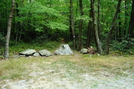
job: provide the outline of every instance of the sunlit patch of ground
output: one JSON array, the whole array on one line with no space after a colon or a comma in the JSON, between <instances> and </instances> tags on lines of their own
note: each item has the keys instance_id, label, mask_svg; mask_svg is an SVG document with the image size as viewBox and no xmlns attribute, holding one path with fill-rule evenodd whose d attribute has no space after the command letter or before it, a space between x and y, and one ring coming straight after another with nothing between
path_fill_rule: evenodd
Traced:
<instances>
[{"instance_id":1,"label":"sunlit patch of ground","mask_svg":"<svg viewBox=\"0 0 134 89\"><path fill-rule=\"evenodd\" d=\"M132 56L122 57L124 56L96 56L94 55L91 59L88 54L84 55L77 53L73 54L75 55L67 56L62 56L42 57L34 57L28 58L30 57L17 59L12 59L4 61L0 61L0 89L134 89L134 57Z\"/></svg>"}]
</instances>

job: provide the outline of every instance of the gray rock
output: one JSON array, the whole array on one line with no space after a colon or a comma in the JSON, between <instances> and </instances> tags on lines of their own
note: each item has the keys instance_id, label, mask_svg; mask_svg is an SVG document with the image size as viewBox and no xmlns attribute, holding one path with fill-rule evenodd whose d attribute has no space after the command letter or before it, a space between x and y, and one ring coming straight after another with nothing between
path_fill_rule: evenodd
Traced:
<instances>
[{"instance_id":1,"label":"gray rock","mask_svg":"<svg viewBox=\"0 0 134 89\"><path fill-rule=\"evenodd\" d=\"M36 57L40 56L40 54L38 53L34 53L33 56Z\"/></svg>"},{"instance_id":2,"label":"gray rock","mask_svg":"<svg viewBox=\"0 0 134 89\"><path fill-rule=\"evenodd\" d=\"M48 56L46 57L51 56L52 56L52 53L50 51L43 49L45 50L40 50L39 53L41 56Z\"/></svg>"},{"instance_id":3,"label":"gray rock","mask_svg":"<svg viewBox=\"0 0 134 89\"><path fill-rule=\"evenodd\" d=\"M73 53L73 51L71 49L68 44L63 44L58 48L60 49L55 50L55 54L58 55L72 55Z\"/></svg>"},{"instance_id":4,"label":"gray rock","mask_svg":"<svg viewBox=\"0 0 134 89\"><path fill-rule=\"evenodd\" d=\"M88 50L89 49L84 48L83 49L82 48L80 52L83 54L87 54Z\"/></svg>"},{"instance_id":5,"label":"gray rock","mask_svg":"<svg viewBox=\"0 0 134 89\"><path fill-rule=\"evenodd\" d=\"M30 49L26 50L18 53L21 55L31 56L32 55L37 51L33 49Z\"/></svg>"}]
</instances>

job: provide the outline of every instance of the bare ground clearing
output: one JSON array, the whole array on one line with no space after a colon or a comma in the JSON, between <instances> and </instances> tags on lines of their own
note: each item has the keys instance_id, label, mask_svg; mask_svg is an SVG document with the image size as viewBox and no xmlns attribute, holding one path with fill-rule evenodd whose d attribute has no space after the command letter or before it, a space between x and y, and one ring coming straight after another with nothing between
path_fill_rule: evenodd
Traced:
<instances>
[{"instance_id":1,"label":"bare ground clearing","mask_svg":"<svg viewBox=\"0 0 134 89\"><path fill-rule=\"evenodd\" d=\"M9 69L5 69L6 73L2 71L0 79L0 89L134 89L134 57L115 57L101 56L99 57L95 56L92 58L89 57L89 55L81 55L76 54L72 56L54 56L47 58L41 58L43 57L35 58L30 58L16 59L12 59L12 61L9 60L10 63L15 62L19 64L20 66L24 68L24 71L20 72L18 66L18 70L13 69L15 68ZM23 73L19 76L15 75L17 73L13 73L18 72ZM0 64L4 66L5 61L1 61ZM10 70L15 71L14 72L10 72L8 71ZM5 68L7 68L8 64ZM6 74L9 73L11 74ZM11 77L14 76L16 77Z\"/></svg>"}]
</instances>

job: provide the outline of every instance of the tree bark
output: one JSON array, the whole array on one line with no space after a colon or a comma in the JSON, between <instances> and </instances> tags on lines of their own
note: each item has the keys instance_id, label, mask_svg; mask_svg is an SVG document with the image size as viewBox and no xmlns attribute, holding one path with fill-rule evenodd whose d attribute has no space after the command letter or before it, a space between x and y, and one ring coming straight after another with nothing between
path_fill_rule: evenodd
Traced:
<instances>
[{"instance_id":1,"label":"tree bark","mask_svg":"<svg viewBox=\"0 0 134 89\"><path fill-rule=\"evenodd\" d=\"M86 41L87 48L90 47L91 41L91 36L93 32L93 25L92 21L89 21L88 25L87 38L87 43ZM90 7L89 14L90 12L89 17L92 18L93 18L93 9L91 4L93 3L90 3Z\"/></svg>"},{"instance_id":2,"label":"tree bark","mask_svg":"<svg viewBox=\"0 0 134 89\"><path fill-rule=\"evenodd\" d=\"M119 36L117 37L121 38L122 36L123 30L121 28L121 23L122 25L121 21L121 17L120 14L118 18L119 20L118 24L119 34L118 33ZM120 9L119 8L119 13L121 13ZM121 39L118 40L121 41Z\"/></svg>"},{"instance_id":3,"label":"tree bark","mask_svg":"<svg viewBox=\"0 0 134 89\"><path fill-rule=\"evenodd\" d=\"M128 34L128 30L129 26L127 25L129 25L129 21L128 16L129 16L128 9L128 5L129 1L127 0L125 0L125 5L124 10L125 8L125 14L124 19L125 17L124 26L124 35Z\"/></svg>"},{"instance_id":4,"label":"tree bark","mask_svg":"<svg viewBox=\"0 0 134 89\"><path fill-rule=\"evenodd\" d=\"M97 26L96 13L95 14L94 4L95 0L91 0L93 12L93 27L95 34L96 43L99 55L100 54L102 54L102 48L101 48L99 36Z\"/></svg>"},{"instance_id":5,"label":"tree bark","mask_svg":"<svg viewBox=\"0 0 134 89\"><path fill-rule=\"evenodd\" d=\"M97 21L98 31L99 39L100 37L101 30L100 21L100 0L98 0L98 17Z\"/></svg>"},{"instance_id":6,"label":"tree bark","mask_svg":"<svg viewBox=\"0 0 134 89\"><path fill-rule=\"evenodd\" d=\"M132 7L130 20L128 33L130 36L130 37L134 37L134 0L132 0Z\"/></svg>"},{"instance_id":7,"label":"tree bark","mask_svg":"<svg viewBox=\"0 0 134 89\"><path fill-rule=\"evenodd\" d=\"M81 49L83 44L81 43L83 43L82 40L82 35L83 25L83 21L84 20L80 19L79 26L79 30L78 43L78 48L76 49L80 50ZM79 0L80 13L80 16L83 16L83 9L82 0Z\"/></svg>"},{"instance_id":8,"label":"tree bark","mask_svg":"<svg viewBox=\"0 0 134 89\"><path fill-rule=\"evenodd\" d=\"M70 26L71 34L71 38L73 38L73 48L75 51L75 35L74 24L74 20L73 7L73 0L70 0Z\"/></svg>"},{"instance_id":9,"label":"tree bark","mask_svg":"<svg viewBox=\"0 0 134 89\"><path fill-rule=\"evenodd\" d=\"M9 17L7 31L7 33L5 47L5 51L4 58L7 59L9 58L9 44L11 31L12 24L12 20L14 12L15 4L15 0L12 0L12 4L11 11Z\"/></svg>"},{"instance_id":10,"label":"tree bark","mask_svg":"<svg viewBox=\"0 0 134 89\"><path fill-rule=\"evenodd\" d=\"M110 40L112 33L113 32L116 21L116 20L118 16L118 14L120 10L121 2L123 0L118 0L118 4L116 10L116 11L113 18L110 29L109 30L108 36L106 40L105 53L107 56L109 53L109 48Z\"/></svg>"}]
</instances>

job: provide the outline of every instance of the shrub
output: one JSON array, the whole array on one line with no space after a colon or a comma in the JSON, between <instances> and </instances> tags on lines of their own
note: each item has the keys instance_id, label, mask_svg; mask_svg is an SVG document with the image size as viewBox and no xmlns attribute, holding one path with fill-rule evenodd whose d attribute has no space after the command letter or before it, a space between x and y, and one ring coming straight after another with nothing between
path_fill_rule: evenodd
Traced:
<instances>
[{"instance_id":1,"label":"shrub","mask_svg":"<svg viewBox=\"0 0 134 89\"><path fill-rule=\"evenodd\" d=\"M113 43L111 44L113 51L117 52L123 54L121 53L130 54L134 54L134 49L133 45L134 47L134 42L132 38L122 38L122 41L120 42L115 40L111 42Z\"/></svg>"}]
</instances>

